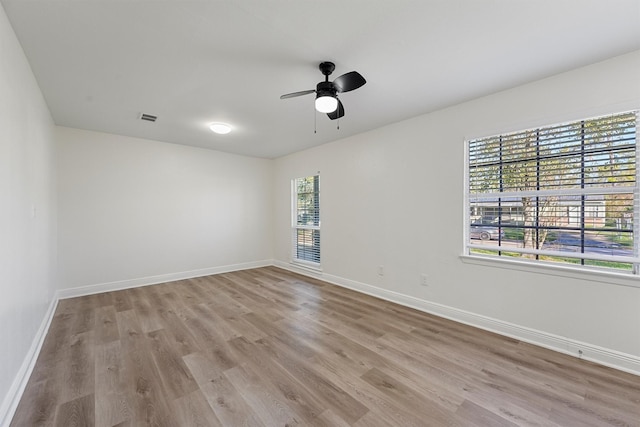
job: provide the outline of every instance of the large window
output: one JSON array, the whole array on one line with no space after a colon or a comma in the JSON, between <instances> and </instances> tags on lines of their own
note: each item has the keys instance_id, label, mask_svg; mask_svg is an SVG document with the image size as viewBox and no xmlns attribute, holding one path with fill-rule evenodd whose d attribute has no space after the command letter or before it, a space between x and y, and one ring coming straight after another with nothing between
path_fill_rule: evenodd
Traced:
<instances>
[{"instance_id":1,"label":"large window","mask_svg":"<svg viewBox=\"0 0 640 427\"><path fill-rule=\"evenodd\" d=\"M292 257L294 262L298 262L307 263L318 268L320 264L320 191L319 175L299 178L293 180L293 206L292 229Z\"/></svg>"},{"instance_id":2,"label":"large window","mask_svg":"<svg viewBox=\"0 0 640 427\"><path fill-rule=\"evenodd\" d=\"M539 262L570 264L622 271L639 274L638 244L639 216L638 207L636 131L637 111L467 141L467 198L466 253L470 255L489 256Z\"/></svg>"}]
</instances>

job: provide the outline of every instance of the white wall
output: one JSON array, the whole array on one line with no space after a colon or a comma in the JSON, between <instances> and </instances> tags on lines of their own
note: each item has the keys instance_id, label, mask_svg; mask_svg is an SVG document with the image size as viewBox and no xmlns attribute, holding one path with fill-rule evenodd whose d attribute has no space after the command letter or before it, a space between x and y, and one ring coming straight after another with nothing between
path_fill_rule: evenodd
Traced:
<instances>
[{"instance_id":1,"label":"white wall","mask_svg":"<svg viewBox=\"0 0 640 427\"><path fill-rule=\"evenodd\" d=\"M56 226L53 121L20 45L0 4L0 296L0 424L13 403L13 399L29 363L28 355L37 338L52 302L55 291Z\"/></svg>"},{"instance_id":2,"label":"white wall","mask_svg":"<svg viewBox=\"0 0 640 427\"><path fill-rule=\"evenodd\" d=\"M478 315L469 317L480 321L486 316L505 326L524 327L528 332L541 331L546 338L556 336L631 356L635 363L640 362L640 287L625 286L640 283L639 279L619 280L614 285L606 278L585 275L572 278L463 262L464 139L640 108L640 51L630 54L513 89L278 159L275 170L275 258L286 267L290 254L290 179L320 170L321 174L322 246L323 277L381 295L397 295L420 306L455 314L450 308ZM419 286L420 273L428 274L429 287ZM377 275L377 266L384 266L385 276Z\"/></svg>"},{"instance_id":3,"label":"white wall","mask_svg":"<svg viewBox=\"0 0 640 427\"><path fill-rule=\"evenodd\" d=\"M209 150L109 134L59 127L56 133L58 160L60 289L126 281L122 285L160 281L174 277L202 275L230 266L249 266L272 258L272 161L228 154Z\"/></svg>"}]
</instances>

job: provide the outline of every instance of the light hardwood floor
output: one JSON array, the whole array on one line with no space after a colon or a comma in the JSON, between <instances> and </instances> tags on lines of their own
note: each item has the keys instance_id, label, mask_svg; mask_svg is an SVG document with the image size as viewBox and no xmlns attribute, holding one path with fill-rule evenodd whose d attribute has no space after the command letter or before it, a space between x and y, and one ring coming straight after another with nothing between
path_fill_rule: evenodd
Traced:
<instances>
[{"instance_id":1,"label":"light hardwood floor","mask_svg":"<svg viewBox=\"0 0 640 427\"><path fill-rule=\"evenodd\" d=\"M640 377L631 375L390 303L273 267L269 267L64 300L60 301L37 363L11 426L261 426L509 426L518 425L563 426L640 426Z\"/></svg>"}]
</instances>

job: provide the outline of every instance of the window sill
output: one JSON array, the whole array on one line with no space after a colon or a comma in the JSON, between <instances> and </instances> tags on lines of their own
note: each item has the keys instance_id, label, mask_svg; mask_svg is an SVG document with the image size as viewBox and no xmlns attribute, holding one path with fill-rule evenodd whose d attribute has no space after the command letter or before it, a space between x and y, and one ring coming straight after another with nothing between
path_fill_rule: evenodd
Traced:
<instances>
[{"instance_id":1,"label":"window sill","mask_svg":"<svg viewBox=\"0 0 640 427\"><path fill-rule=\"evenodd\" d=\"M459 256L463 263L483 266L530 272L531 273L549 275L610 284L623 286L640 288L640 276L636 275L614 272L605 271L598 269L586 267L581 268L561 265L555 265L547 263L535 263L477 255L468 255L464 254Z\"/></svg>"},{"instance_id":2,"label":"window sill","mask_svg":"<svg viewBox=\"0 0 640 427\"><path fill-rule=\"evenodd\" d=\"M290 264L295 266L298 268L300 268L312 271L317 273L322 271L321 265L319 264L308 262L297 260L291 260Z\"/></svg>"}]
</instances>

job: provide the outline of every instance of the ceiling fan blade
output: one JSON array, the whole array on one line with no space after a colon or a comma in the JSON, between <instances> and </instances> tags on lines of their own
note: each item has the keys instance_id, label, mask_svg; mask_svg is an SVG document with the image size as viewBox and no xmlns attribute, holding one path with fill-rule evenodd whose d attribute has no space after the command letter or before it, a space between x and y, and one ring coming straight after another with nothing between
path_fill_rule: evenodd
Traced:
<instances>
[{"instance_id":1,"label":"ceiling fan blade","mask_svg":"<svg viewBox=\"0 0 640 427\"><path fill-rule=\"evenodd\" d=\"M340 118L344 116L344 109L342 104L340 100L338 98L338 106L336 110L330 113L327 113L327 116L332 120L334 120Z\"/></svg>"},{"instance_id":2,"label":"ceiling fan blade","mask_svg":"<svg viewBox=\"0 0 640 427\"><path fill-rule=\"evenodd\" d=\"M342 75L336 78L333 82L336 88L337 92L346 92L354 90L364 85L366 81L364 77L356 71L353 71Z\"/></svg>"},{"instance_id":3,"label":"ceiling fan blade","mask_svg":"<svg viewBox=\"0 0 640 427\"><path fill-rule=\"evenodd\" d=\"M286 99L301 96L317 92L314 90L307 90L305 91L301 91L287 94L280 96L280 99Z\"/></svg>"}]
</instances>

